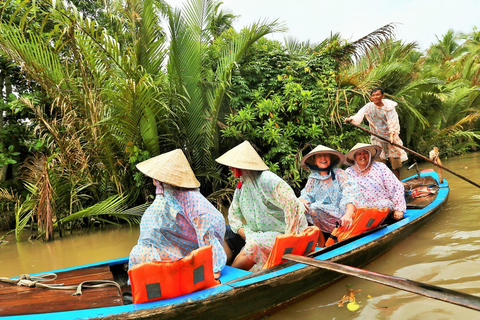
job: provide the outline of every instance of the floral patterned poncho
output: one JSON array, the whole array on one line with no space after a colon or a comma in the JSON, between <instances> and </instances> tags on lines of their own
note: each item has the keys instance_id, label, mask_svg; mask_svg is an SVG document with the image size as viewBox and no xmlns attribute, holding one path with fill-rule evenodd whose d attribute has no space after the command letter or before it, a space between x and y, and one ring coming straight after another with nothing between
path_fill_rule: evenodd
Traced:
<instances>
[{"instance_id":1,"label":"floral patterned poncho","mask_svg":"<svg viewBox=\"0 0 480 320\"><path fill-rule=\"evenodd\" d=\"M187 255L194 250L203 246L212 245L213 255L213 272L220 272L226 264L226 254L223 248L225 232L225 221L223 215L196 189L177 189L164 183L164 195L158 194L153 202L145 212L141 220L139 241L133 248L129 257L129 269L138 264L153 261L162 261L177 260Z\"/></svg>"},{"instance_id":2,"label":"floral patterned poncho","mask_svg":"<svg viewBox=\"0 0 480 320\"><path fill-rule=\"evenodd\" d=\"M236 189L233 198L229 211L228 217L231 228L233 232L237 233L238 229L243 227L245 232L246 242L244 249L247 256L260 268L261 268L268 258L274 244L276 236L282 234L294 234L301 233L307 227L307 223L304 213L304 206L296 197L293 191L286 182L272 172L268 171L259 172L255 171L242 170L243 174L240 179L241 183L241 187Z\"/></svg>"},{"instance_id":3,"label":"floral patterned poncho","mask_svg":"<svg viewBox=\"0 0 480 320\"><path fill-rule=\"evenodd\" d=\"M339 168L335 168L334 172L336 179L333 180L330 173L326 175L321 175L319 171L313 171L309 176L306 186L301 192L300 199L304 199L310 202L310 212L306 213L308 221L318 227L324 232L331 233L336 226L336 224L345 213L347 204L350 203L358 207L361 202L362 195L360 190L353 178L349 178L346 172Z\"/></svg>"},{"instance_id":4,"label":"floral patterned poncho","mask_svg":"<svg viewBox=\"0 0 480 320\"><path fill-rule=\"evenodd\" d=\"M365 202L360 206L381 208L384 207L388 207L392 210L404 212L406 211L406 203L404 195L404 186L384 163L374 162L365 170L361 170L356 164L346 169L346 171L357 183L361 189L363 196Z\"/></svg>"},{"instance_id":5,"label":"floral patterned poncho","mask_svg":"<svg viewBox=\"0 0 480 320\"><path fill-rule=\"evenodd\" d=\"M358 125L363 121L364 117L368 120L370 129L372 132L381 136L390 141L390 133L394 133L394 143L404 146L399 136L400 132L400 127L397 113L395 109L397 103L388 99L383 99L382 101L384 105L382 107L378 107L372 102L370 102L360 109L357 114L352 117L352 123ZM388 158L399 158L402 162L408 159L407 155L405 151L386 142L372 135L371 138L371 143L379 146L382 148L382 152L380 156L380 159L384 160Z\"/></svg>"}]
</instances>

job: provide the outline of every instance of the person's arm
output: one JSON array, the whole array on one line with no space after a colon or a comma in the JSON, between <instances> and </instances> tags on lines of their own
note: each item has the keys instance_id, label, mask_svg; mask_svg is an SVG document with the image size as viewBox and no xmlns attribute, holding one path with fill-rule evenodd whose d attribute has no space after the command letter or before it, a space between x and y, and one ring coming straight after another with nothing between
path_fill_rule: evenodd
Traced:
<instances>
[{"instance_id":1,"label":"person's arm","mask_svg":"<svg viewBox=\"0 0 480 320\"><path fill-rule=\"evenodd\" d=\"M199 192L189 192L184 195L186 195L183 207L186 217L195 231L197 242L199 247L212 246L212 254L213 270L217 279L220 275L220 271L225 267L227 258L223 245L224 245L225 229L225 220L222 214Z\"/></svg>"},{"instance_id":2,"label":"person's arm","mask_svg":"<svg viewBox=\"0 0 480 320\"><path fill-rule=\"evenodd\" d=\"M344 170L338 169L336 175L337 173L337 178L341 186L342 192L342 197L340 205L346 206L349 202L356 207L360 207L363 202L363 195L360 188L355 179L355 178L350 175Z\"/></svg>"},{"instance_id":3,"label":"person's arm","mask_svg":"<svg viewBox=\"0 0 480 320\"><path fill-rule=\"evenodd\" d=\"M340 169L336 171L337 178L341 186L342 192L342 198L340 202L340 207L346 207L345 214L341 218L341 224L349 228L353 221L353 216L357 208L363 201L361 200L363 196L359 187L353 178L346 172Z\"/></svg>"},{"instance_id":4,"label":"person's arm","mask_svg":"<svg viewBox=\"0 0 480 320\"><path fill-rule=\"evenodd\" d=\"M390 143L391 142L395 143L397 139L398 137L399 139L400 128L398 115L394 107L392 110L386 112L387 124L389 132Z\"/></svg>"},{"instance_id":5,"label":"person's arm","mask_svg":"<svg viewBox=\"0 0 480 320\"><path fill-rule=\"evenodd\" d=\"M301 191L301 195L300 195L299 199L303 204L305 207L306 212L309 212L310 210L310 204L313 202L311 198L308 194L312 189L313 187L313 179L309 178L305 186Z\"/></svg>"},{"instance_id":6,"label":"person's arm","mask_svg":"<svg viewBox=\"0 0 480 320\"><path fill-rule=\"evenodd\" d=\"M345 119L345 122L349 123L351 122L352 124L359 125L361 124L364 118L367 106L366 104L365 106L360 109L356 114Z\"/></svg>"},{"instance_id":7,"label":"person's arm","mask_svg":"<svg viewBox=\"0 0 480 320\"><path fill-rule=\"evenodd\" d=\"M211 245L212 247L212 251L213 271L216 273L221 271L225 267L227 258L225 251L223 247L223 240L216 232L215 228L217 223L221 223L221 221L217 221L216 216L207 212L197 214L195 218L193 219L192 224L194 228L197 235L198 245L200 247ZM220 215L222 213L217 213Z\"/></svg>"},{"instance_id":8,"label":"person's arm","mask_svg":"<svg viewBox=\"0 0 480 320\"><path fill-rule=\"evenodd\" d=\"M285 224L286 222L285 234L296 234L302 232L308 225L304 214L305 210L304 205L298 200L293 191L287 183L282 180L275 189L275 193L274 191L272 197L279 207L283 209L285 216Z\"/></svg>"},{"instance_id":9,"label":"person's arm","mask_svg":"<svg viewBox=\"0 0 480 320\"><path fill-rule=\"evenodd\" d=\"M243 215L239 204L240 200L240 195L238 189L237 188L234 193L233 199L228 211L228 220L232 231L235 233L239 234L239 229L243 228Z\"/></svg>"},{"instance_id":10,"label":"person's arm","mask_svg":"<svg viewBox=\"0 0 480 320\"><path fill-rule=\"evenodd\" d=\"M393 173L388 167L384 166L382 170L382 179L385 187L390 197L390 199L394 205L394 216L400 216L400 212L402 215L399 219L403 217L403 212L407 211L406 210L405 189L403 185L396 177Z\"/></svg>"}]
</instances>

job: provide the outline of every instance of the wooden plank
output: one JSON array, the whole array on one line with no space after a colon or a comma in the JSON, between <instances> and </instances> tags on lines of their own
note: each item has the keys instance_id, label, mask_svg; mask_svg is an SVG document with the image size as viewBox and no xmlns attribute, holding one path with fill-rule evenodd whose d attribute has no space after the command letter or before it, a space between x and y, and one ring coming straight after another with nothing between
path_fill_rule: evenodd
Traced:
<instances>
[{"instance_id":1,"label":"wooden plank","mask_svg":"<svg viewBox=\"0 0 480 320\"><path fill-rule=\"evenodd\" d=\"M21 295L16 299L8 301L1 301L0 312L0 316L54 312L94 308L106 307L118 305L123 305L123 300L117 289L113 287L111 288L86 289L81 296L73 296L71 291L50 290L49 294L33 295L28 295L26 298Z\"/></svg>"},{"instance_id":2,"label":"wooden plank","mask_svg":"<svg viewBox=\"0 0 480 320\"><path fill-rule=\"evenodd\" d=\"M42 313L105 307L119 305L123 305L123 298L117 287L113 286L109 286L104 288L84 288L82 296L71 296L76 290L58 290L43 288L38 288L22 287L5 283L0 283L0 316ZM49 284L56 283L63 283L66 285L77 285L84 281L93 280L113 280L113 276L108 266L62 272L56 275L59 277L54 281L45 282Z\"/></svg>"},{"instance_id":3,"label":"wooden plank","mask_svg":"<svg viewBox=\"0 0 480 320\"><path fill-rule=\"evenodd\" d=\"M415 198L410 197L412 196L407 196L406 199L407 204L406 202L407 209L422 209L429 205L431 203L436 199L436 194L432 194L423 197Z\"/></svg>"},{"instance_id":4,"label":"wooden plank","mask_svg":"<svg viewBox=\"0 0 480 320\"><path fill-rule=\"evenodd\" d=\"M45 284L62 284L62 283L66 286L77 285L85 281L94 280L114 280L110 273L105 272L103 273L98 273L90 275L86 275L81 277L77 277L70 279L62 279L51 282L42 282ZM0 283L0 300L3 299L2 296L4 294L11 294L16 292L29 291L33 289L25 286L18 286L14 284L4 283ZM43 288L37 288L43 290Z\"/></svg>"}]
</instances>

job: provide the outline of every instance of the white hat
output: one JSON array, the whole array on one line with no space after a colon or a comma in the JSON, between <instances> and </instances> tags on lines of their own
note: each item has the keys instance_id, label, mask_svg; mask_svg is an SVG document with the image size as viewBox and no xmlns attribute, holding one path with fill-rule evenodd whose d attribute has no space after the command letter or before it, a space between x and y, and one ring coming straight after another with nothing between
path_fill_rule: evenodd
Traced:
<instances>
[{"instance_id":1,"label":"white hat","mask_svg":"<svg viewBox=\"0 0 480 320\"><path fill-rule=\"evenodd\" d=\"M144 161L136 165L137 169L148 176L159 181L175 186L185 188L196 188L200 187L200 183L196 178L187 159L181 149L177 149L172 151L159 155Z\"/></svg>"},{"instance_id":2,"label":"white hat","mask_svg":"<svg viewBox=\"0 0 480 320\"><path fill-rule=\"evenodd\" d=\"M307 165L307 164L311 165L315 165L315 158L314 156L318 154L328 154L335 157L336 158L331 158L331 163L333 164L337 159L338 161L339 162L335 164L337 165L341 165L345 161L345 157L342 153L328 147L321 145L319 145L311 151L301 159L301 165L304 169L311 170Z\"/></svg>"},{"instance_id":3,"label":"white hat","mask_svg":"<svg viewBox=\"0 0 480 320\"><path fill-rule=\"evenodd\" d=\"M248 141L244 141L244 142L228 151L224 154L215 160L219 163L233 168L249 170L262 171L268 170L269 168L263 161L255 150Z\"/></svg>"},{"instance_id":4,"label":"white hat","mask_svg":"<svg viewBox=\"0 0 480 320\"><path fill-rule=\"evenodd\" d=\"M345 163L349 165L354 165L355 163L354 157L355 153L361 150L366 150L370 151L371 157L370 161L372 162L377 158L380 156L382 150L380 146L376 145L369 144L363 143L358 143L346 154L346 158Z\"/></svg>"}]
</instances>

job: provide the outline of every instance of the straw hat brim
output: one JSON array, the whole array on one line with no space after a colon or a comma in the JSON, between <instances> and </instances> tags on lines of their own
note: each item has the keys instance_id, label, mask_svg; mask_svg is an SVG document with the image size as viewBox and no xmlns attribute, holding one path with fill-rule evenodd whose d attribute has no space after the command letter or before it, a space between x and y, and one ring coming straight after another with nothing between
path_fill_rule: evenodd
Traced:
<instances>
[{"instance_id":1,"label":"straw hat brim","mask_svg":"<svg viewBox=\"0 0 480 320\"><path fill-rule=\"evenodd\" d=\"M345 156L340 152L322 145L319 145L311 151L301 159L301 165L304 169L308 170L312 170L307 166L307 164L311 165L315 165L315 155L320 154L329 154L331 157L331 163L334 163L337 159L338 161L337 165L335 166L339 166L344 163L345 159Z\"/></svg>"},{"instance_id":2,"label":"straw hat brim","mask_svg":"<svg viewBox=\"0 0 480 320\"><path fill-rule=\"evenodd\" d=\"M178 149L159 155L137 164L136 166L139 171L152 178L171 185L184 188L196 188L200 187L200 183L196 178L194 173L190 166L190 165L182 150Z\"/></svg>"},{"instance_id":3,"label":"straw hat brim","mask_svg":"<svg viewBox=\"0 0 480 320\"><path fill-rule=\"evenodd\" d=\"M269 170L269 167L266 165L258 154L248 141L244 141L244 142L228 151L220 157L216 159L216 162L231 167L239 169L251 170L258 171L262 171Z\"/></svg>"},{"instance_id":4,"label":"straw hat brim","mask_svg":"<svg viewBox=\"0 0 480 320\"><path fill-rule=\"evenodd\" d=\"M371 156L371 160L370 161L372 162L380 156L382 150L380 146L376 145L362 143L358 143L346 154L346 158L345 163L351 166L355 164L354 157L355 153L362 150L366 150L370 151Z\"/></svg>"}]
</instances>

